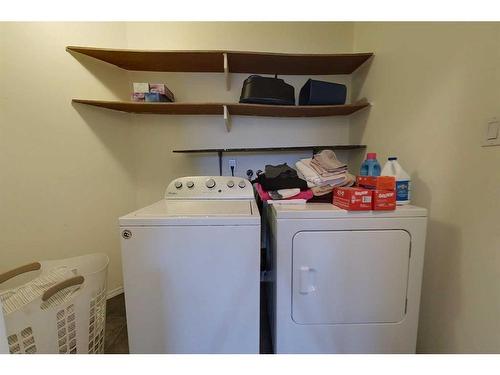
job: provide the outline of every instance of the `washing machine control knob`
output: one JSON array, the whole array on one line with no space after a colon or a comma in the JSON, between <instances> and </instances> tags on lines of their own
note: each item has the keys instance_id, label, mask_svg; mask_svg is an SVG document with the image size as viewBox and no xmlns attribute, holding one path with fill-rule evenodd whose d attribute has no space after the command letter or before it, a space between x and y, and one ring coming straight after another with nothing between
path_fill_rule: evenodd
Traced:
<instances>
[{"instance_id":1,"label":"washing machine control knob","mask_svg":"<svg viewBox=\"0 0 500 375\"><path fill-rule=\"evenodd\" d=\"M234 187L235 183L234 185L234 181L230 180L227 182L227 186L230 188Z\"/></svg>"},{"instance_id":2,"label":"washing machine control knob","mask_svg":"<svg viewBox=\"0 0 500 375\"><path fill-rule=\"evenodd\" d=\"M192 181L188 181L186 184L187 187L190 188L190 189L194 187L194 182Z\"/></svg>"},{"instance_id":3,"label":"washing machine control knob","mask_svg":"<svg viewBox=\"0 0 500 375\"><path fill-rule=\"evenodd\" d=\"M206 187L211 189L211 188L215 187L216 183L214 179L208 179L206 182Z\"/></svg>"},{"instance_id":4,"label":"washing machine control knob","mask_svg":"<svg viewBox=\"0 0 500 375\"><path fill-rule=\"evenodd\" d=\"M178 189L182 188L182 182L180 181L176 181L174 185L176 189Z\"/></svg>"},{"instance_id":5,"label":"washing machine control knob","mask_svg":"<svg viewBox=\"0 0 500 375\"><path fill-rule=\"evenodd\" d=\"M246 184L247 183L243 180L241 180L238 184L239 187L241 188L245 188Z\"/></svg>"}]
</instances>

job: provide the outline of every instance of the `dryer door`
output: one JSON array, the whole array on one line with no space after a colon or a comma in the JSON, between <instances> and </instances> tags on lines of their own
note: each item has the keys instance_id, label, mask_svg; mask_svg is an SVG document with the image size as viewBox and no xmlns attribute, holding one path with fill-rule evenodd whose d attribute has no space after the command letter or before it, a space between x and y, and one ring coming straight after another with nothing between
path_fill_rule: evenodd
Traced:
<instances>
[{"instance_id":1,"label":"dryer door","mask_svg":"<svg viewBox=\"0 0 500 375\"><path fill-rule=\"evenodd\" d=\"M292 317L295 322L301 324L345 324L368 323L396 323L404 318L405 310L411 238L409 233L403 230L355 230L353 231L306 231L297 233L293 238L292 303Z\"/></svg>"}]
</instances>

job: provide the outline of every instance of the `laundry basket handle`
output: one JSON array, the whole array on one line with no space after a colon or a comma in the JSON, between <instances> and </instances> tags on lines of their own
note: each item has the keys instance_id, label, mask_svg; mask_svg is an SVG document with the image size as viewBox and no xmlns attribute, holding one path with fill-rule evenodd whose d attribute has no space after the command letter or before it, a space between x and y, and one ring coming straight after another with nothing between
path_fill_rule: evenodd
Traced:
<instances>
[{"instance_id":1,"label":"laundry basket handle","mask_svg":"<svg viewBox=\"0 0 500 375\"><path fill-rule=\"evenodd\" d=\"M60 282L57 284L48 289L42 296L42 301L46 301L58 292L66 288L77 285L81 285L84 281L84 277L82 276L76 276L71 278L70 278Z\"/></svg>"},{"instance_id":2,"label":"laundry basket handle","mask_svg":"<svg viewBox=\"0 0 500 375\"><path fill-rule=\"evenodd\" d=\"M16 268L6 272L2 274L0 274L0 284L8 280L21 274L29 272L38 270L41 268L41 264L38 262L32 262L34 263L27 264Z\"/></svg>"}]
</instances>

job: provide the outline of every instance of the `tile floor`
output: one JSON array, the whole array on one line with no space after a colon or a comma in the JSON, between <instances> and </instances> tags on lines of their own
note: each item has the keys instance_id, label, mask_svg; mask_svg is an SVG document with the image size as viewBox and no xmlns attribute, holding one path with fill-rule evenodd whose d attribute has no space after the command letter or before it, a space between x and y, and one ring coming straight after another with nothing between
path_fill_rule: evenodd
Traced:
<instances>
[{"instance_id":1,"label":"tile floor","mask_svg":"<svg viewBox=\"0 0 500 375\"><path fill-rule=\"evenodd\" d=\"M124 293L112 298L107 301L106 312L105 353L110 354L128 354L129 352L127 331L125 309Z\"/></svg>"},{"instance_id":2,"label":"tile floor","mask_svg":"<svg viewBox=\"0 0 500 375\"><path fill-rule=\"evenodd\" d=\"M105 350L105 354L125 354L129 353L126 319L124 293L112 298L107 301L106 317ZM266 311L267 307L266 298L266 283L261 289L261 298L260 351L261 354L272 354L272 348L270 334L270 329Z\"/></svg>"}]
</instances>

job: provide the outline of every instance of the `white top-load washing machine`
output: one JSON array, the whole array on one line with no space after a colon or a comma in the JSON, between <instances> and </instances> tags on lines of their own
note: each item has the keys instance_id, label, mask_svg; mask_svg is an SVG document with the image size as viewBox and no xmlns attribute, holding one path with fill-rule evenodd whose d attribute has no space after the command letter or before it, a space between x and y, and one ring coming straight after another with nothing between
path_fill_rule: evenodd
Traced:
<instances>
[{"instance_id":1,"label":"white top-load washing machine","mask_svg":"<svg viewBox=\"0 0 500 375\"><path fill-rule=\"evenodd\" d=\"M393 211L349 212L330 204L315 203L300 205L275 205L267 209L268 214L272 288L270 294L270 309L273 344L276 353L415 353L416 347L418 317L426 232L427 213L425 209L412 206L402 206Z\"/></svg>"},{"instance_id":2,"label":"white top-load washing machine","mask_svg":"<svg viewBox=\"0 0 500 375\"><path fill-rule=\"evenodd\" d=\"M123 272L130 353L259 353L260 219L259 212L255 201L251 184L246 180L234 177L212 176L181 177L169 183L163 200L120 218Z\"/></svg>"}]
</instances>

